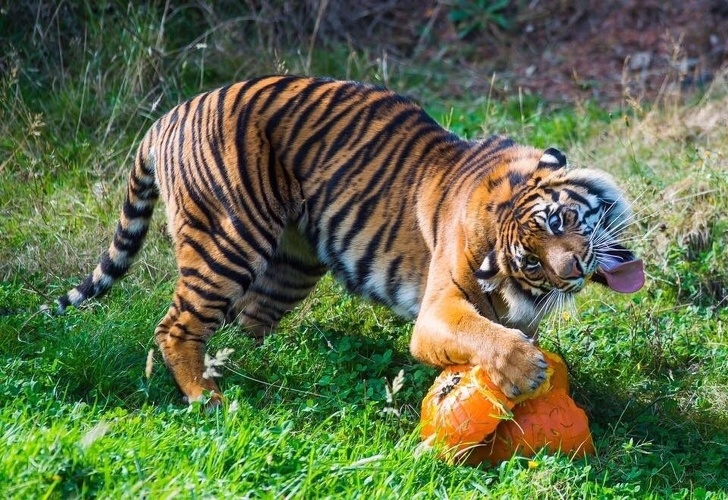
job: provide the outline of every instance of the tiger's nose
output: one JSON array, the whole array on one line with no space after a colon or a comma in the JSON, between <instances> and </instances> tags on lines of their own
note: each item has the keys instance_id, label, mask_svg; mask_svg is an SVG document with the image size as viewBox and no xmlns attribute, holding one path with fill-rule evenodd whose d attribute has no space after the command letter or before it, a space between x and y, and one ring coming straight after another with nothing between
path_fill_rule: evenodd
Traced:
<instances>
[{"instance_id":1,"label":"tiger's nose","mask_svg":"<svg viewBox=\"0 0 728 500\"><path fill-rule=\"evenodd\" d=\"M563 279L573 279L582 278L584 275L583 267L577 256L575 256L565 264L559 273L559 276Z\"/></svg>"}]
</instances>

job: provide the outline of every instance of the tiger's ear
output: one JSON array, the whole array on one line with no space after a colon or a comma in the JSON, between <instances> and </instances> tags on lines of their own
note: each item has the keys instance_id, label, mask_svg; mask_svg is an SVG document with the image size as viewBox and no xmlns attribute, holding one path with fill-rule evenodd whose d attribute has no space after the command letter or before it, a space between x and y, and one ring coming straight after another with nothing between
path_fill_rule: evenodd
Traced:
<instances>
[{"instance_id":1,"label":"tiger's ear","mask_svg":"<svg viewBox=\"0 0 728 500\"><path fill-rule=\"evenodd\" d=\"M485 292L492 292L497 289L503 279L502 275L500 273L500 268L497 262L496 253L493 249L486 257L480 267L474 272L474 276L477 278Z\"/></svg>"},{"instance_id":2,"label":"tiger's ear","mask_svg":"<svg viewBox=\"0 0 728 500\"><path fill-rule=\"evenodd\" d=\"M565 155L558 149L552 147L545 150L538 164L538 170L543 168L551 170L557 170L567 166L567 160Z\"/></svg>"}]
</instances>

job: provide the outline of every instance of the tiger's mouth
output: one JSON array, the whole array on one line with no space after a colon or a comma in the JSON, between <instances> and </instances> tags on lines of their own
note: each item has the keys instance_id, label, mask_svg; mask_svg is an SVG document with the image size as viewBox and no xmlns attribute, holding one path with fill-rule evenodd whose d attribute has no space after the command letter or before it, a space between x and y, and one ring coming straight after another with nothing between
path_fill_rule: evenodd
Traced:
<instances>
[{"instance_id":1,"label":"tiger's mouth","mask_svg":"<svg viewBox=\"0 0 728 500\"><path fill-rule=\"evenodd\" d=\"M637 259L631 251L620 245L615 245L607 250L603 250L598 261L597 269L591 278L593 281L608 287L613 290L623 293L633 293L641 289L645 282L644 265L642 259Z\"/></svg>"}]
</instances>

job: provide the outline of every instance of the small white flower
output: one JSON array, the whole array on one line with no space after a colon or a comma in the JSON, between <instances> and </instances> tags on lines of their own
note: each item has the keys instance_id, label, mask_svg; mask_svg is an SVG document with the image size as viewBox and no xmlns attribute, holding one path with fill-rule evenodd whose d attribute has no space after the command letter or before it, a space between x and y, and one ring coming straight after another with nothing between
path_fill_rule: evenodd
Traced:
<instances>
[{"instance_id":1,"label":"small white flower","mask_svg":"<svg viewBox=\"0 0 728 500\"><path fill-rule=\"evenodd\" d=\"M110 428L110 424L106 422L99 422L93 427L85 433L80 442L81 447L85 450L89 448L92 444L101 438L107 433Z\"/></svg>"},{"instance_id":2,"label":"small white flower","mask_svg":"<svg viewBox=\"0 0 728 500\"><path fill-rule=\"evenodd\" d=\"M216 368L222 368L229 359L231 354L235 351L231 348L223 348L225 349L218 350L214 357L207 354L205 354L204 364L206 368L203 374L203 378L207 379L221 377L222 373Z\"/></svg>"},{"instance_id":3,"label":"small white flower","mask_svg":"<svg viewBox=\"0 0 728 500\"><path fill-rule=\"evenodd\" d=\"M147 380L151 377L153 369L154 357L154 349L150 349L147 356L146 360L145 369L145 374Z\"/></svg>"},{"instance_id":4,"label":"small white flower","mask_svg":"<svg viewBox=\"0 0 728 500\"><path fill-rule=\"evenodd\" d=\"M395 400L394 396L400 391L404 384L405 375L403 369L401 369L392 381L391 386L389 383L385 383L386 399L387 406L382 411L383 414L391 414L398 417L400 416L400 410L395 407Z\"/></svg>"},{"instance_id":5,"label":"small white flower","mask_svg":"<svg viewBox=\"0 0 728 500\"><path fill-rule=\"evenodd\" d=\"M405 374L403 369L400 369L397 375L392 382L392 390L391 388L392 396L399 392L399 390L403 387L405 378Z\"/></svg>"}]
</instances>

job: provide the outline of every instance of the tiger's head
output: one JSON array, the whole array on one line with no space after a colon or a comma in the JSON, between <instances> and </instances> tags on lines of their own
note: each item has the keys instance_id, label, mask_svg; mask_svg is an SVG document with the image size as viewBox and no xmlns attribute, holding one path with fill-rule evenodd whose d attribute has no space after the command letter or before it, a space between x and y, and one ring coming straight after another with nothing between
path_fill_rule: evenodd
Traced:
<instances>
[{"instance_id":1,"label":"tiger's head","mask_svg":"<svg viewBox=\"0 0 728 500\"><path fill-rule=\"evenodd\" d=\"M475 274L485 292L499 292L508 306L507 322L520 324L537 322L551 310L569 300L591 280L620 292L628 293L639 290L644 283L643 263L622 244L625 230L632 220L631 208L610 175L600 171L568 168L565 156L555 148L549 148L540 157L530 158L530 169L509 174L510 194L507 202L491 205L499 228L494 245Z\"/></svg>"}]
</instances>

